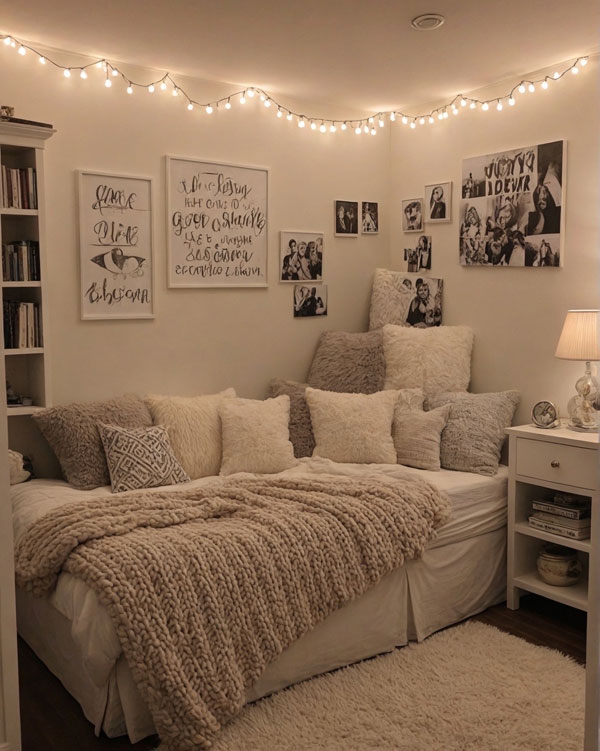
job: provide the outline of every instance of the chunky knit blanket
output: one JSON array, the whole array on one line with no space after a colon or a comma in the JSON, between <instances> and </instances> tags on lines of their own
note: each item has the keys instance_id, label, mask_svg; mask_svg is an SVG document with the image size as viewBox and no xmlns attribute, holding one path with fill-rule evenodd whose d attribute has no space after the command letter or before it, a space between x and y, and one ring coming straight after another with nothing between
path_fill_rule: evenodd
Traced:
<instances>
[{"instance_id":1,"label":"chunky knit blanket","mask_svg":"<svg viewBox=\"0 0 600 751\"><path fill-rule=\"evenodd\" d=\"M449 499L428 482L407 473L402 484L370 480L256 478L215 483L208 487L175 491L137 491L64 505L35 522L21 537L16 548L16 583L38 595L51 591L62 569L82 579L96 591L111 616L136 683L151 712L164 748L184 751L210 748L219 729L242 709L246 689L283 650L332 612L363 592L408 559L417 558L449 513Z\"/></svg>"}]
</instances>

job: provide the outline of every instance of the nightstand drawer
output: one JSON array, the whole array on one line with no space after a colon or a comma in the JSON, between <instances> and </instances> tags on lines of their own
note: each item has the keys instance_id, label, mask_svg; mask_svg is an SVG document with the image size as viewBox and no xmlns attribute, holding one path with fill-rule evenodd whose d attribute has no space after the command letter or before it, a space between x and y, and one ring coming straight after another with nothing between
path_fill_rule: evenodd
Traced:
<instances>
[{"instance_id":1,"label":"nightstand drawer","mask_svg":"<svg viewBox=\"0 0 600 751\"><path fill-rule=\"evenodd\" d=\"M598 469L598 452L594 449L587 449L542 441L517 438L516 475L525 476L591 490L596 489Z\"/></svg>"}]
</instances>

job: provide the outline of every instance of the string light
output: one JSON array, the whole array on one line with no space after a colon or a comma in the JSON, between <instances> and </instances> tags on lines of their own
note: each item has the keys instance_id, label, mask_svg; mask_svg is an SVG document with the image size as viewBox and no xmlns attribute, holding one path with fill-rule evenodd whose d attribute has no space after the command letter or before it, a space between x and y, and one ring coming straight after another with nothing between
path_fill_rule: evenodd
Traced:
<instances>
[{"instance_id":1,"label":"string light","mask_svg":"<svg viewBox=\"0 0 600 751\"><path fill-rule=\"evenodd\" d=\"M589 62L588 55L578 58L561 72L557 70L550 76L546 76L537 80L523 80L510 91L499 98L485 101L468 98L461 94L456 96L446 104L427 113L410 116L398 111L381 112L368 116L362 120L351 122L356 134L366 133L377 134L376 124L379 128L385 127L385 116L394 123L399 117L403 125L409 124L411 129L415 129L417 121L420 125L434 122L434 114L440 121L448 118L450 109L453 115L459 114L457 103L463 108L468 106L473 111L480 105L483 111L488 111L491 104L496 103L496 111L502 111L504 99L510 107L516 104L514 93L535 92L537 84L546 91L549 87L549 81L562 79L569 71L576 76ZM182 89L173 80L168 72L156 81L149 83L140 83L127 79L119 69L104 58L89 63L83 67L76 67L81 79L88 79L86 68L93 66L97 69L103 69L106 74L104 85L109 89L112 85L111 79L121 75L127 83L126 92L131 95L135 87L144 88L150 93L154 93L156 85L164 91L172 84L172 96L176 97L181 93L186 101L188 110L193 110L195 105L204 106L209 115L213 110L213 105L196 102ZM277 116L280 120L285 112L287 120L292 121L296 116L299 128L304 128L308 120L312 130L335 133L338 129L335 121L327 119L320 120L320 127L316 124L315 120L293 112L276 101L265 91L259 88L251 87L225 96L213 104L217 107L222 101L226 110L231 109L231 96L238 96L241 104L246 103L246 97L258 96L267 108L273 105L277 107ZM47 57L30 45L20 41L9 35L0 35L0 39L6 47L15 48L20 56L24 56L29 50L37 57L40 64L49 63L61 71L66 78L72 77L72 69ZM338 122L340 130L348 130L348 121Z\"/></svg>"},{"instance_id":2,"label":"string light","mask_svg":"<svg viewBox=\"0 0 600 751\"><path fill-rule=\"evenodd\" d=\"M429 124L433 124L435 121L433 117L434 116L429 116L428 120Z\"/></svg>"}]
</instances>

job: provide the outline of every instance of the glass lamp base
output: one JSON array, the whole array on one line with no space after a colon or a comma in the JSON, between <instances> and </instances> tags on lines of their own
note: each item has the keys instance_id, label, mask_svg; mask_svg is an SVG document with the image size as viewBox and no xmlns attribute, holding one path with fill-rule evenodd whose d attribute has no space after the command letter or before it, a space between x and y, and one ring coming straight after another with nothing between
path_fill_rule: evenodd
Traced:
<instances>
[{"instance_id":1,"label":"glass lamp base","mask_svg":"<svg viewBox=\"0 0 600 751\"><path fill-rule=\"evenodd\" d=\"M598 432L600 425L600 412L593 407L598 394L599 389L597 379L592 375L589 362L586 362L586 368L585 375L578 379L575 386L577 392L577 396L573 396L569 401L567 407L569 417L568 428L580 432Z\"/></svg>"}]
</instances>

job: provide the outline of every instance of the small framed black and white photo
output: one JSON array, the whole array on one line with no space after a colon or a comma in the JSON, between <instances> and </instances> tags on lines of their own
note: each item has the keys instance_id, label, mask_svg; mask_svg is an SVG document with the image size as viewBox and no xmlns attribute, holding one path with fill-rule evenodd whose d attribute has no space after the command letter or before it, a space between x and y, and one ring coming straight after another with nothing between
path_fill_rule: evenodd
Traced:
<instances>
[{"instance_id":1,"label":"small framed black and white photo","mask_svg":"<svg viewBox=\"0 0 600 751\"><path fill-rule=\"evenodd\" d=\"M362 234L377 234L379 231L378 203L374 202L366 202L362 201Z\"/></svg>"},{"instance_id":2,"label":"small framed black and white photo","mask_svg":"<svg viewBox=\"0 0 600 751\"><path fill-rule=\"evenodd\" d=\"M335 200L335 236L354 237L358 237L358 201L353 201Z\"/></svg>"},{"instance_id":3,"label":"small framed black and white photo","mask_svg":"<svg viewBox=\"0 0 600 751\"><path fill-rule=\"evenodd\" d=\"M418 239L416 247L412 248L404 248L404 259L407 263L407 272L419 272L423 270L431 270L432 252L432 237L428 235L420 235Z\"/></svg>"},{"instance_id":4,"label":"small framed black and white photo","mask_svg":"<svg viewBox=\"0 0 600 751\"><path fill-rule=\"evenodd\" d=\"M425 210L425 221L428 223L435 223L450 222L452 214L452 181L440 182L425 186L424 192Z\"/></svg>"},{"instance_id":5,"label":"small framed black and white photo","mask_svg":"<svg viewBox=\"0 0 600 751\"><path fill-rule=\"evenodd\" d=\"M328 302L327 299L327 285L322 285L297 284L294 286L293 305L293 314L295 318L300 317L310 317L323 316L327 315Z\"/></svg>"},{"instance_id":6,"label":"small framed black and white photo","mask_svg":"<svg viewBox=\"0 0 600 751\"><path fill-rule=\"evenodd\" d=\"M423 232L423 198L414 198L412 199L406 199L402 201L402 226L403 232Z\"/></svg>"},{"instance_id":7,"label":"small framed black and white photo","mask_svg":"<svg viewBox=\"0 0 600 751\"><path fill-rule=\"evenodd\" d=\"M323 281L323 232L280 231L280 251L279 282Z\"/></svg>"}]
</instances>

